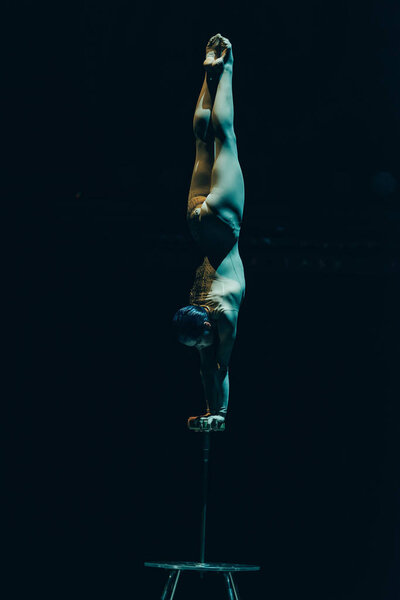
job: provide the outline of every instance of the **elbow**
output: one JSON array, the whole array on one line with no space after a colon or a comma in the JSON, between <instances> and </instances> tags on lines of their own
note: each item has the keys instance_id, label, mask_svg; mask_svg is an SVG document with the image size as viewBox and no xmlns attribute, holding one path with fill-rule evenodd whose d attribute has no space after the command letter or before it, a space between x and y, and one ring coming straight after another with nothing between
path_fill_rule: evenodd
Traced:
<instances>
[{"instance_id":1,"label":"elbow","mask_svg":"<svg viewBox=\"0 0 400 600\"><path fill-rule=\"evenodd\" d=\"M201 367L200 372L201 376L204 377L214 376L215 374L219 375L223 375L227 373L228 371L228 365L225 365L217 362L213 364Z\"/></svg>"},{"instance_id":2,"label":"elbow","mask_svg":"<svg viewBox=\"0 0 400 600\"><path fill-rule=\"evenodd\" d=\"M228 364L218 363L217 364L217 370L219 374L225 376L228 372Z\"/></svg>"}]
</instances>

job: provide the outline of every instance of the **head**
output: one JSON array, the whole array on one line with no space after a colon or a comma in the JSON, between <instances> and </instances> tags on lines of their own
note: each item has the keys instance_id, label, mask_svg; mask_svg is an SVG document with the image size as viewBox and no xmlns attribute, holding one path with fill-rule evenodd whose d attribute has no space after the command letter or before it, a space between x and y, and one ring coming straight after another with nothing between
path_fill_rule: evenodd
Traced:
<instances>
[{"instance_id":1,"label":"head","mask_svg":"<svg viewBox=\"0 0 400 600\"><path fill-rule=\"evenodd\" d=\"M208 313L205 308L195 305L188 305L178 310L173 317L173 324L178 341L187 346L194 347L201 349L212 345L214 341L214 334L213 327L209 319Z\"/></svg>"}]
</instances>

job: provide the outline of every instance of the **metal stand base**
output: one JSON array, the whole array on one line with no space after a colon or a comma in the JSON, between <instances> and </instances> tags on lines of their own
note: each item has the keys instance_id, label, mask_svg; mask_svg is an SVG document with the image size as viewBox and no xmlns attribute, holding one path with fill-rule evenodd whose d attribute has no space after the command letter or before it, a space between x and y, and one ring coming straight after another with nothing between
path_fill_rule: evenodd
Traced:
<instances>
[{"instance_id":1,"label":"metal stand base","mask_svg":"<svg viewBox=\"0 0 400 600\"><path fill-rule=\"evenodd\" d=\"M180 574L184 570L188 571L207 572L220 572L224 578L228 594L229 600L240 600L238 590L233 578L233 572L257 571L260 570L260 566L250 565L244 565L220 563L206 563L184 562L156 563L158 562L146 562L145 566L150 567L161 568L169 571L168 578L160 600L173 600Z\"/></svg>"},{"instance_id":2,"label":"metal stand base","mask_svg":"<svg viewBox=\"0 0 400 600\"><path fill-rule=\"evenodd\" d=\"M161 600L172 600L174 596L181 571L199 571L202 578L205 572L220 572L224 578L228 594L229 600L240 600L237 588L234 581L232 572L256 571L260 570L260 566L250 565L244 565L220 563L205 563L205 556L206 524L207 503L208 469L210 450L211 432L202 432L202 459L203 465L202 488L202 506L200 540L200 562L170 562L166 563L154 562L146 562L145 566L165 569L169 571L168 578L164 588Z\"/></svg>"}]
</instances>

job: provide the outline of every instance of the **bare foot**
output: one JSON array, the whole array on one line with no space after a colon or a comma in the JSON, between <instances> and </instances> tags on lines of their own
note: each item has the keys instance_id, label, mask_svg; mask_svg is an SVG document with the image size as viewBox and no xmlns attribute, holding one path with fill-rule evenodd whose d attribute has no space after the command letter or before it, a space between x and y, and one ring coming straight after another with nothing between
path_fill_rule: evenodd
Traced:
<instances>
[{"instance_id":1,"label":"bare foot","mask_svg":"<svg viewBox=\"0 0 400 600\"><path fill-rule=\"evenodd\" d=\"M212 415L211 413L207 413L197 417L190 417L187 424L189 429L197 432L218 431L225 431L225 418L220 415Z\"/></svg>"},{"instance_id":2,"label":"bare foot","mask_svg":"<svg viewBox=\"0 0 400 600\"><path fill-rule=\"evenodd\" d=\"M224 65L232 65L233 63L232 46L229 40L218 33L209 39L206 48L206 58L203 63L206 70L211 73L212 72L220 73L224 70Z\"/></svg>"}]
</instances>

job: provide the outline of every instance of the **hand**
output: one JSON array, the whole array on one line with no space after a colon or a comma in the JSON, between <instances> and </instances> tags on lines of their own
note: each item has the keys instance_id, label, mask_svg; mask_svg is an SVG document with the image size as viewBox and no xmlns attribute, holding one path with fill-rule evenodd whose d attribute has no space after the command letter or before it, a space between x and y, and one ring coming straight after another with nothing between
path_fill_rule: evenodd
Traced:
<instances>
[{"instance_id":1,"label":"hand","mask_svg":"<svg viewBox=\"0 0 400 600\"><path fill-rule=\"evenodd\" d=\"M220 415L214 415L210 413L206 413L206 414L199 416L190 417L187 424L189 429L198 432L221 431L225 431L225 418Z\"/></svg>"}]
</instances>

